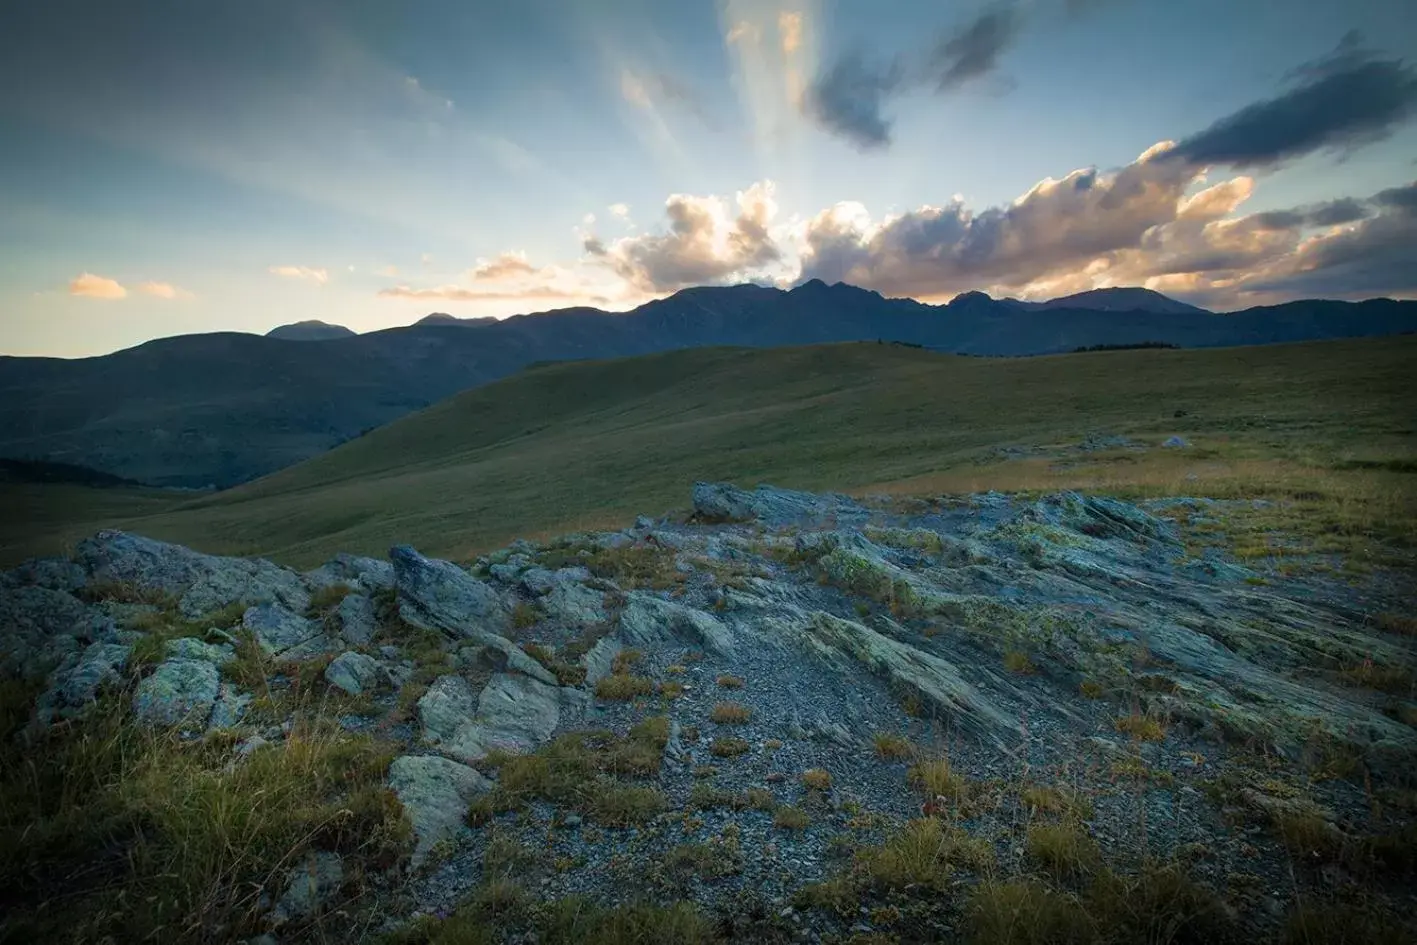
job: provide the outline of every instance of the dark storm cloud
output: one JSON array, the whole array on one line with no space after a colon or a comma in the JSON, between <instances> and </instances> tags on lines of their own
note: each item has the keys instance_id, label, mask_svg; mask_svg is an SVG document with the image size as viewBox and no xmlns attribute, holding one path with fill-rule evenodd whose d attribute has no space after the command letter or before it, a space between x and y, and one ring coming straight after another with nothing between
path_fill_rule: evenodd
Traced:
<instances>
[{"instance_id":1,"label":"dark storm cloud","mask_svg":"<svg viewBox=\"0 0 1417 945\"><path fill-rule=\"evenodd\" d=\"M1417 181L1407 185L1383 190L1374 196L1373 202L1383 207L1401 210L1408 212L1417 212Z\"/></svg>"},{"instance_id":2,"label":"dark storm cloud","mask_svg":"<svg viewBox=\"0 0 1417 945\"><path fill-rule=\"evenodd\" d=\"M1293 229L1305 226L1327 227L1358 221L1370 215L1370 211L1363 201L1353 198L1342 198L1326 202L1287 210L1265 212L1254 214L1252 218L1258 228L1270 230Z\"/></svg>"},{"instance_id":3,"label":"dark storm cloud","mask_svg":"<svg viewBox=\"0 0 1417 945\"><path fill-rule=\"evenodd\" d=\"M1016 39L1022 25L1022 18L1016 8L1007 3L989 9L954 33L940 39L930 57L927 70L939 91L947 91L972 80L988 75L998 68L1000 57Z\"/></svg>"},{"instance_id":4,"label":"dark storm cloud","mask_svg":"<svg viewBox=\"0 0 1417 945\"><path fill-rule=\"evenodd\" d=\"M1252 104L1213 123L1210 127L1183 140L1170 156L1200 164L1226 164L1237 167L1268 166L1323 149L1341 150L1384 138L1417 111L1417 74L1402 59L1381 59L1360 48L1358 37L1350 32L1328 58L1299 67L1290 77L1298 83L1277 97Z\"/></svg>"},{"instance_id":5,"label":"dark storm cloud","mask_svg":"<svg viewBox=\"0 0 1417 945\"><path fill-rule=\"evenodd\" d=\"M902 72L897 62L885 67L868 63L860 51L854 51L838 59L812 83L804 98L803 109L824 128L849 140L864 149L887 146L890 142L890 122L883 115L883 103L902 85Z\"/></svg>"},{"instance_id":6,"label":"dark storm cloud","mask_svg":"<svg viewBox=\"0 0 1417 945\"><path fill-rule=\"evenodd\" d=\"M906 68L898 56L887 65L873 64L859 48L839 56L814 79L802 101L803 111L826 130L847 139L863 149L881 148L891 144L891 120L885 115L885 105L893 96L922 85L932 86L937 93L946 93L997 72L1001 56L1018 38L1024 19L1012 2L994 4L969 21L952 30L944 32L914 67Z\"/></svg>"}]
</instances>

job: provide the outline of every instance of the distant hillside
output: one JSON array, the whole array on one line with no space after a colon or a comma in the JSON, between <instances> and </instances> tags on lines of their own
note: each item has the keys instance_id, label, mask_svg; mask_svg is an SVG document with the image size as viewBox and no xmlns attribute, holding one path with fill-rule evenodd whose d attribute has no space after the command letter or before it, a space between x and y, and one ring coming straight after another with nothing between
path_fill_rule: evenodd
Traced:
<instances>
[{"instance_id":1,"label":"distant hillside","mask_svg":"<svg viewBox=\"0 0 1417 945\"><path fill-rule=\"evenodd\" d=\"M1417 302L1378 300L1360 303L1309 301L1224 315L1197 312L1177 314L1064 307L1028 310L972 292L941 307L815 280L788 291L754 285L687 289L623 314L576 308L475 323L476 330L451 330L447 321L292 345L278 338L222 333L165 338L102 357L82 359L0 358L0 456L75 463L155 485L230 486L290 465L450 395L507 376L535 362L628 356L677 349L724 345L771 347L859 340L898 341L950 352L986 355L1025 355L1072 351L1080 347L1157 343L1201 347L1394 334L1417 328Z\"/></svg>"},{"instance_id":2,"label":"distant hillside","mask_svg":"<svg viewBox=\"0 0 1417 945\"><path fill-rule=\"evenodd\" d=\"M295 323L279 326L266 333L266 337L284 340L305 341L329 340L354 336L356 333L344 326L327 323L319 320L308 320Z\"/></svg>"},{"instance_id":3,"label":"distant hillside","mask_svg":"<svg viewBox=\"0 0 1417 945\"><path fill-rule=\"evenodd\" d=\"M1182 315L1210 314L1207 310L1173 299L1152 290L1136 287L1114 287L1087 291L1042 302L1026 302L1012 299L1006 300L1025 310L1078 309L1113 312L1143 312L1155 314Z\"/></svg>"},{"instance_id":4,"label":"distant hillside","mask_svg":"<svg viewBox=\"0 0 1417 945\"><path fill-rule=\"evenodd\" d=\"M1394 504L1409 488L1390 456L1413 459L1410 430L1417 408L1410 382L1417 337L1203 350L1135 350L1011 359L954 357L901 345L866 343L772 349L704 348L625 359L547 365L468 391L253 483L209 496L166 496L161 510L150 495L134 495L131 513L115 506L124 490L102 490L102 507L90 513L72 491L0 493L5 508L30 511L0 518L0 550L19 558L113 524L211 551L267 554L293 564L314 566L338 550L383 555L392 544L409 541L433 555L458 557L504 544L512 538L626 524L637 513L681 507L695 479L733 479L747 486L763 481L816 490L843 490L915 483L912 489L974 491L1123 481L1152 483L1167 494L1192 487L1185 475L1250 477L1232 489L1293 489L1313 492L1329 456ZM1132 438L1151 450L1125 453L1123 464L1075 447L1094 433ZM1075 444L1067 463L1008 461L1047 444ZM1196 444L1185 450L1159 448L1173 434ZM1070 466L1089 455L1102 457L1096 468ZM1303 458L1303 465L1269 462L1273 455Z\"/></svg>"},{"instance_id":5,"label":"distant hillside","mask_svg":"<svg viewBox=\"0 0 1417 945\"><path fill-rule=\"evenodd\" d=\"M138 486L136 482L86 467L71 464L52 462L0 459L0 481L30 483L56 483L73 484L96 487Z\"/></svg>"}]
</instances>

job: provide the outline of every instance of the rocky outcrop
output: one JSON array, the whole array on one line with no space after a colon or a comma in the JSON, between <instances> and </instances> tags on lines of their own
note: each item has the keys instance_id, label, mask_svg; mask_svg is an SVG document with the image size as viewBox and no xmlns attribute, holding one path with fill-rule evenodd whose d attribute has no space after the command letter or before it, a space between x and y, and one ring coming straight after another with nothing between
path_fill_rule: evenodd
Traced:
<instances>
[{"instance_id":1,"label":"rocky outcrop","mask_svg":"<svg viewBox=\"0 0 1417 945\"><path fill-rule=\"evenodd\" d=\"M266 654L288 660L309 658L331 650L334 644L326 637L321 623L306 618L278 604L262 604L247 609L242 618L243 628L252 634Z\"/></svg>"},{"instance_id":2,"label":"rocky outcrop","mask_svg":"<svg viewBox=\"0 0 1417 945\"><path fill-rule=\"evenodd\" d=\"M470 766L436 756L405 755L394 760L389 769L388 783L402 804L415 836L415 847L412 857L413 866L419 865L438 842L450 838L461 828L469 805L474 798L492 789L492 783Z\"/></svg>"},{"instance_id":3,"label":"rocky outcrop","mask_svg":"<svg viewBox=\"0 0 1417 945\"><path fill-rule=\"evenodd\" d=\"M372 642L378 628L376 615L373 603L370 598L360 594L349 594L342 599L336 609L335 616L338 623L340 637L347 643L356 646L367 646Z\"/></svg>"},{"instance_id":4,"label":"rocky outcrop","mask_svg":"<svg viewBox=\"0 0 1417 945\"><path fill-rule=\"evenodd\" d=\"M121 684L132 647L114 643L94 643L51 675L48 688L39 698L36 707L36 720L43 724L48 724L58 719L76 717L93 705L104 688Z\"/></svg>"},{"instance_id":5,"label":"rocky outcrop","mask_svg":"<svg viewBox=\"0 0 1417 945\"><path fill-rule=\"evenodd\" d=\"M563 706L578 711L584 706L584 695L576 691L545 684L521 674L495 674L478 696L474 708L472 687L460 676L446 676L438 679L418 703L425 741L451 757L467 763L478 761L494 749L516 753L530 752L547 740L562 720Z\"/></svg>"},{"instance_id":6,"label":"rocky outcrop","mask_svg":"<svg viewBox=\"0 0 1417 945\"><path fill-rule=\"evenodd\" d=\"M320 567L304 574L304 578L311 588L321 588L343 584L367 594L392 588L395 582L394 571L390 562L373 558L340 553Z\"/></svg>"},{"instance_id":7,"label":"rocky outcrop","mask_svg":"<svg viewBox=\"0 0 1417 945\"><path fill-rule=\"evenodd\" d=\"M65 591L34 585L8 584L0 585L0 627L6 628L0 635L0 670L31 676L50 668L65 656L74 654L86 644L110 637L116 628L112 620Z\"/></svg>"},{"instance_id":8,"label":"rocky outcrop","mask_svg":"<svg viewBox=\"0 0 1417 945\"><path fill-rule=\"evenodd\" d=\"M219 691L219 676L215 665L208 660L166 659L154 673L140 681L133 697L133 710L139 720L157 726L178 726L198 731L207 729Z\"/></svg>"},{"instance_id":9,"label":"rocky outcrop","mask_svg":"<svg viewBox=\"0 0 1417 945\"><path fill-rule=\"evenodd\" d=\"M391 682L388 672L372 657L357 652L347 651L335 658L326 668L324 676L329 685L350 695L356 696L389 687Z\"/></svg>"},{"instance_id":10,"label":"rocky outcrop","mask_svg":"<svg viewBox=\"0 0 1417 945\"><path fill-rule=\"evenodd\" d=\"M733 632L710 614L641 592L632 592L620 616L616 632L618 639L623 643L634 646L650 646L676 643L703 648L720 655L730 654L734 647Z\"/></svg>"},{"instance_id":11,"label":"rocky outcrop","mask_svg":"<svg viewBox=\"0 0 1417 945\"><path fill-rule=\"evenodd\" d=\"M78 544L74 561L83 568L90 582L128 584L144 590L165 592L178 600L180 612L189 617L199 616L233 603L256 604L275 602L301 613L309 604L309 593L299 574L265 560L205 555L184 547L118 531L105 530Z\"/></svg>"},{"instance_id":12,"label":"rocky outcrop","mask_svg":"<svg viewBox=\"0 0 1417 945\"><path fill-rule=\"evenodd\" d=\"M857 503L845 496L799 492L762 485L751 491L741 489L727 483L695 482L692 495L694 515L701 521L707 523L757 521L770 526L784 526L819 527L831 519L864 520L867 516Z\"/></svg>"},{"instance_id":13,"label":"rocky outcrop","mask_svg":"<svg viewBox=\"0 0 1417 945\"><path fill-rule=\"evenodd\" d=\"M440 631L455 639L468 640L497 651L510 668L549 685L556 685L556 677L501 634L511 627L511 607L493 588L449 562L425 558L409 546L397 546L390 553L395 569L400 617L419 628Z\"/></svg>"}]
</instances>

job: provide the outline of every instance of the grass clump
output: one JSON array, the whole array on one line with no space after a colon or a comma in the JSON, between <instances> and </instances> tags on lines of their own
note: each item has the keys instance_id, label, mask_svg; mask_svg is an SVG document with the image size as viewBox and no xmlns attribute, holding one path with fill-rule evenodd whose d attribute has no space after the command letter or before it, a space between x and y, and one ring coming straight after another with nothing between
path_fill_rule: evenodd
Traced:
<instances>
[{"instance_id":1,"label":"grass clump","mask_svg":"<svg viewBox=\"0 0 1417 945\"><path fill-rule=\"evenodd\" d=\"M921 818L910 822L879 846L857 852L857 869L867 882L878 887L898 889L915 885L942 891L948 888L954 868L985 870L995 862L994 849L988 842L935 818Z\"/></svg>"},{"instance_id":2,"label":"grass clump","mask_svg":"<svg viewBox=\"0 0 1417 945\"><path fill-rule=\"evenodd\" d=\"M735 737L718 737L711 742L709 750L716 757L735 757L750 751L750 744L743 739Z\"/></svg>"},{"instance_id":3,"label":"grass clump","mask_svg":"<svg viewBox=\"0 0 1417 945\"><path fill-rule=\"evenodd\" d=\"M620 701L627 701L651 695L656 691L655 682L647 677L616 673L605 677L598 681L595 688L597 698Z\"/></svg>"},{"instance_id":4,"label":"grass clump","mask_svg":"<svg viewBox=\"0 0 1417 945\"><path fill-rule=\"evenodd\" d=\"M747 807L762 811L774 811L778 805L775 795L767 788L754 787L748 789L745 793L744 800Z\"/></svg>"},{"instance_id":5,"label":"grass clump","mask_svg":"<svg viewBox=\"0 0 1417 945\"><path fill-rule=\"evenodd\" d=\"M541 619L542 615L540 609L533 604L523 601L519 601L512 610L512 624L514 628L519 630L526 629L536 625Z\"/></svg>"},{"instance_id":6,"label":"grass clump","mask_svg":"<svg viewBox=\"0 0 1417 945\"><path fill-rule=\"evenodd\" d=\"M586 668L578 663L565 660L552 647L537 643L522 643L521 649L555 675L560 685L564 686L577 687L584 683L587 675Z\"/></svg>"},{"instance_id":7,"label":"grass clump","mask_svg":"<svg viewBox=\"0 0 1417 945\"><path fill-rule=\"evenodd\" d=\"M660 790L648 787L611 783L601 785L590 800L587 810L591 817L605 826L627 826L647 821L667 808L667 800Z\"/></svg>"},{"instance_id":8,"label":"grass clump","mask_svg":"<svg viewBox=\"0 0 1417 945\"><path fill-rule=\"evenodd\" d=\"M1019 795L1021 804L1034 813L1063 814L1084 818L1091 816L1092 806L1086 799L1073 791L1044 785L1030 785L1022 790Z\"/></svg>"},{"instance_id":9,"label":"grass clump","mask_svg":"<svg viewBox=\"0 0 1417 945\"><path fill-rule=\"evenodd\" d=\"M739 703L731 702L719 702L714 705L710 713L710 719L714 722L720 724L745 724L752 718L752 710L748 707Z\"/></svg>"},{"instance_id":10,"label":"grass clump","mask_svg":"<svg viewBox=\"0 0 1417 945\"><path fill-rule=\"evenodd\" d=\"M1079 825L1068 823L1064 824L1036 824L1028 828L1025 843L1025 854L1029 859L1059 878L1075 878L1092 874L1101 866L1101 852L1096 842Z\"/></svg>"},{"instance_id":11,"label":"grass clump","mask_svg":"<svg viewBox=\"0 0 1417 945\"><path fill-rule=\"evenodd\" d=\"M353 590L348 584L340 583L335 583L318 588L310 594L310 603L307 609L307 617L317 617L327 614L336 608Z\"/></svg>"},{"instance_id":12,"label":"grass clump","mask_svg":"<svg viewBox=\"0 0 1417 945\"><path fill-rule=\"evenodd\" d=\"M712 922L690 902L678 902L670 905L632 904L607 909L583 898L572 897L549 903L539 929L543 945L648 945L652 943L675 943L679 945L713 945L721 941Z\"/></svg>"},{"instance_id":13,"label":"grass clump","mask_svg":"<svg viewBox=\"0 0 1417 945\"><path fill-rule=\"evenodd\" d=\"M954 771L948 759L941 758L917 763L908 770L907 777L908 782L929 799L942 798L953 801L961 801L967 796L968 788L966 780Z\"/></svg>"},{"instance_id":14,"label":"grass clump","mask_svg":"<svg viewBox=\"0 0 1417 945\"><path fill-rule=\"evenodd\" d=\"M1118 717L1114 723L1116 730L1121 733L1126 734L1139 741L1161 741L1165 739L1166 729L1162 721L1150 715L1138 711L1126 716Z\"/></svg>"},{"instance_id":15,"label":"grass clump","mask_svg":"<svg viewBox=\"0 0 1417 945\"><path fill-rule=\"evenodd\" d=\"M878 732L873 737L874 750L880 759L890 761L907 759L913 757L915 750L914 746L907 738L891 733Z\"/></svg>"},{"instance_id":16,"label":"grass clump","mask_svg":"<svg viewBox=\"0 0 1417 945\"><path fill-rule=\"evenodd\" d=\"M1079 692L1084 698L1091 699L1099 699L1104 695L1105 690L1101 683L1091 680L1083 680L1079 685Z\"/></svg>"},{"instance_id":17,"label":"grass clump","mask_svg":"<svg viewBox=\"0 0 1417 945\"><path fill-rule=\"evenodd\" d=\"M738 872L742 865L735 841L726 841L719 839L708 843L696 842L680 844L670 849L665 855L662 862L664 868L669 874L678 876L693 875L707 881L718 879Z\"/></svg>"},{"instance_id":18,"label":"grass clump","mask_svg":"<svg viewBox=\"0 0 1417 945\"><path fill-rule=\"evenodd\" d=\"M1037 668L1027 653L1019 650L1010 650L1004 653L1003 661L1005 668L1010 672L1021 675L1030 675L1037 672Z\"/></svg>"},{"instance_id":19,"label":"grass clump","mask_svg":"<svg viewBox=\"0 0 1417 945\"><path fill-rule=\"evenodd\" d=\"M1074 897L1057 891L1033 880L1012 880L1008 881L987 881L977 886L971 894L966 909L966 918L971 941L984 945L1082 945L1097 941L1095 927L1084 906Z\"/></svg>"},{"instance_id":20,"label":"grass clump","mask_svg":"<svg viewBox=\"0 0 1417 945\"><path fill-rule=\"evenodd\" d=\"M1388 612L1376 614L1374 621L1378 629L1384 632L1407 636L1417 636L1417 617Z\"/></svg>"},{"instance_id":21,"label":"grass clump","mask_svg":"<svg viewBox=\"0 0 1417 945\"><path fill-rule=\"evenodd\" d=\"M597 548L583 562L595 577L611 579L623 588L671 589L686 581L688 575L677 570L674 554L652 546L631 546L622 548Z\"/></svg>"},{"instance_id":22,"label":"grass clump","mask_svg":"<svg viewBox=\"0 0 1417 945\"><path fill-rule=\"evenodd\" d=\"M776 810L773 820L774 826L780 829L791 831L804 830L811 822L811 818L805 811L795 807L781 807Z\"/></svg>"},{"instance_id":23,"label":"grass clump","mask_svg":"<svg viewBox=\"0 0 1417 945\"><path fill-rule=\"evenodd\" d=\"M1344 684L1355 687L1370 689L1396 695L1406 694L1413 689L1414 680L1412 671L1406 668L1379 664L1369 658L1343 669L1339 672L1339 678Z\"/></svg>"},{"instance_id":24,"label":"grass clump","mask_svg":"<svg viewBox=\"0 0 1417 945\"><path fill-rule=\"evenodd\" d=\"M292 864L312 850L341 852L348 864L391 865L407 852L412 837L399 804L384 784L392 753L367 737L350 735L324 719L299 720L284 741L257 750L239 764L228 766L230 739L191 741L136 725L115 700L78 724L46 733L26 752L8 736L0 747L0 900L9 918L9 931L29 940L118 940L167 940L222 927L232 935L257 934L262 924L261 896L275 864Z\"/></svg>"},{"instance_id":25,"label":"grass clump","mask_svg":"<svg viewBox=\"0 0 1417 945\"><path fill-rule=\"evenodd\" d=\"M814 768L804 771L801 777L802 784L809 790L824 792L831 788L832 780L830 773L820 768Z\"/></svg>"},{"instance_id":26,"label":"grass clump","mask_svg":"<svg viewBox=\"0 0 1417 945\"><path fill-rule=\"evenodd\" d=\"M690 807L701 810L729 808L735 806L736 796L731 792L723 789L707 781L696 781L691 791L687 802Z\"/></svg>"},{"instance_id":27,"label":"grass clump","mask_svg":"<svg viewBox=\"0 0 1417 945\"><path fill-rule=\"evenodd\" d=\"M727 689L741 689L746 684L742 677L729 674L724 674L717 677L716 683L719 687Z\"/></svg>"}]
</instances>

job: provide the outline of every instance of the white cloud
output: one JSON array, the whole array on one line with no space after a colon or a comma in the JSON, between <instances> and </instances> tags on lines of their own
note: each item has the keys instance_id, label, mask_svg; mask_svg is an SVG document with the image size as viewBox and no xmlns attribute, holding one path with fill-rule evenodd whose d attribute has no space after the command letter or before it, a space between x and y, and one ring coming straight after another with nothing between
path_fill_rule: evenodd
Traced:
<instances>
[{"instance_id":1,"label":"white cloud","mask_svg":"<svg viewBox=\"0 0 1417 945\"><path fill-rule=\"evenodd\" d=\"M325 285L329 279L329 275L327 269L290 265L269 266L269 272L287 278L300 279L312 282L318 285Z\"/></svg>"},{"instance_id":2,"label":"white cloud","mask_svg":"<svg viewBox=\"0 0 1417 945\"><path fill-rule=\"evenodd\" d=\"M71 280L69 287L69 293L74 296L110 300L122 299L128 295L127 290L115 280L86 272Z\"/></svg>"},{"instance_id":3,"label":"white cloud","mask_svg":"<svg viewBox=\"0 0 1417 945\"><path fill-rule=\"evenodd\" d=\"M473 281L507 281L525 277L536 273L537 269L530 264L524 251L509 251L500 254L492 259L479 259L476 267L472 270L471 277Z\"/></svg>"},{"instance_id":4,"label":"white cloud","mask_svg":"<svg viewBox=\"0 0 1417 945\"><path fill-rule=\"evenodd\" d=\"M189 300L195 297L193 293L166 282L150 281L138 284L134 289L138 292L160 298L172 300Z\"/></svg>"},{"instance_id":5,"label":"white cloud","mask_svg":"<svg viewBox=\"0 0 1417 945\"><path fill-rule=\"evenodd\" d=\"M611 214L622 219L628 219L630 211L629 205L623 203L617 203L609 206L608 209ZM589 222L594 222L592 218Z\"/></svg>"}]
</instances>

